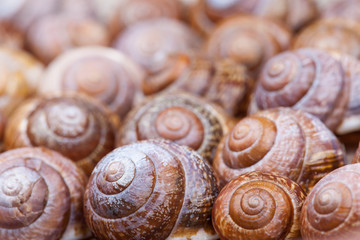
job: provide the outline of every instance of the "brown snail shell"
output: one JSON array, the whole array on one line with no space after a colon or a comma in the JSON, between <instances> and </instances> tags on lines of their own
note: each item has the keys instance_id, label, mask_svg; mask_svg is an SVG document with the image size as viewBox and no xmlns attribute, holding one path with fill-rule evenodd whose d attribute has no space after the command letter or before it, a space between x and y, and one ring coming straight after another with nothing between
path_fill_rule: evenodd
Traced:
<instances>
[{"instance_id":1,"label":"brown snail shell","mask_svg":"<svg viewBox=\"0 0 360 240\"><path fill-rule=\"evenodd\" d=\"M360 220L359 216L360 212L359 204L360 200L359 195L360 190L359 186L360 176L360 163L350 164L335 170L327 175L316 184L308 196L303 206L301 216L301 233L304 240L311 239L321 240L322 239L350 239L352 240L359 239L360 233L359 224Z\"/></svg>"},{"instance_id":2,"label":"brown snail shell","mask_svg":"<svg viewBox=\"0 0 360 240\"><path fill-rule=\"evenodd\" d=\"M306 195L298 184L286 177L270 173L254 172L249 172L234 179L223 188L220 193L214 204L212 221L215 229L221 239L231 240L240 239L298 239L300 236L300 218L301 208L305 200Z\"/></svg>"},{"instance_id":3,"label":"brown snail shell","mask_svg":"<svg viewBox=\"0 0 360 240\"><path fill-rule=\"evenodd\" d=\"M352 163L360 163L360 143L359 146L356 151L354 157L353 155L353 159Z\"/></svg>"},{"instance_id":4,"label":"brown snail shell","mask_svg":"<svg viewBox=\"0 0 360 240\"><path fill-rule=\"evenodd\" d=\"M83 216L83 197L87 180L85 174L73 163L68 159L53 151L43 148L20 148L22 149L11 150L0 155L0 183L1 187L0 194L0 239L32 239L36 240L63 239L82 239L89 237L90 233L85 223Z\"/></svg>"},{"instance_id":5,"label":"brown snail shell","mask_svg":"<svg viewBox=\"0 0 360 240\"><path fill-rule=\"evenodd\" d=\"M49 63L50 62L59 55L67 50L81 46L89 46L94 45L105 46L109 44L109 36L104 26L103 26L94 19L80 15L61 14L57 14L44 17L34 23L30 28L27 35L27 43L29 48L39 59L45 63Z\"/></svg>"},{"instance_id":6,"label":"brown snail shell","mask_svg":"<svg viewBox=\"0 0 360 240\"><path fill-rule=\"evenodd\" d=\"M255 72L260 69L264 62L276 54L287 49L290 39L290 33L286 28L274 21L268 19L252 16L244 15L246 16L238 16L227 19L223 21L212 31L207 40L204 47L204 50L209 57L215 59L229 57L246 66L251 70Z\"/></svg>"},{"instance_id":7,"label":"brown snail shell","mask_svg":"<svg viewBox=\"0 0 360 240\"><path fill-rule=\"evenodd\" d=\"M137 22L144 21L151 19L160 18L164 17L169 18L179 19L181 14L181 7L179 1L167 0L123 0L119 5L113 16L111 17L109 25L109 29L113 36L117 35L122 30Z\"/></svg>"},{"instance_id":8,"label":"brown snail shell","mask_svg":"<svg viewBox=\"0 0 360 240\"><path fill-rule=\"evenodd\" d=\"M24 51L4 47L0 47L0 112L7 118L16 107L21 102L28 97L34 94L40 78L43 73L44 66L40 62Z\"/></svg>"},{"instance_id":9,"label":"brown snail shell","mask_svg":"<svg viewBox=\"0 0 360 240\"><path fill-rule=\"evenodd\" d=\"M177 92L156 97L131 111L126 118L118 136L117 145L119 146L129 144L140 140L155 139L167 139L181 145L186 145L197 151L203 158L211 162L213 158L216 148L222 136L227 133L232 124L231 119L219 108L200 98L185 93Z\"/></svg>"},{"instance_id":10,"label":"brown snail shell","mask_svg":"<svg viewBox=\"0 0 360 240\"><path fill-rule=\"evenodd\" d=\"M211 225L211 215L212 205L218 193L216 182L211 166L196 153L188 148L168 141L150 140L127 145L116 149L102 159L95 168L90 178L85 194L85 218L94 235L99 239L204 239L216 239L217 237Z\"/></svg>"},{"instance_id":11,"label":"brown snail shell","mask_svg":"<svg viewBox=\"0 0 360 240\"><path fill-rule=\"evenodd\" d=\"M24 44L23 33L17 29L10 23L9 22L0 20L0 45L13 48L20 49L22 48Z\"/></svg>"},{"instance_id":12,"label":"brown snail shell","mask_svg":"<svg viewBox=\"0 0 360 240\"><path fill-rule=\"evenodd\" d=\"M205 34L209 34L213 28L220 20L237 15L244 14L249 14L264 17L282 22L294 30L296 30L314 18L317 13L315 4L310 0L294 0L290 1L282 0L249 0L245 1L241 0L228 1L218 0L200 0L191 8L190 17L191 23L201 32Z\"/></svg>"},{"instance_id":13,"label":"brown snail shell","mask_svg":"<svg viewBox=\"0 0 360 240\"><path fill-rule=\"evenodd\" d=\"M314 115L324 122L331 130L335 130L343 120L349 99L350 81L346 78L341 63L325 52L317 49L300 49L293 51L289 51L279 54L268 61L262 70L259 78L257 87L254 94L253 102L250 112L256 112L257 109L265 109L277 107L290 107L308 112Z\"/></svg>"},{"instance_id":14,"label":"brown snail shell","mask_svg":"<svg viewBox=\"0 0 360 240\"><path fill-rule=\"evenodd\" d=\"M163 18L159 18L153 19L136 23L130 26L118 36L115 42L114 47L127 55L144 68L147 72L152 73L156 72L163 68L163 67L168 55L174 53L187 51L199 47L200 43L200 39L196 32L183 23L175 19Z\"/></svg>"},{"instance_id":15,"label":"brown snail shell","mask_svg":"<svg viewBox=\"0 0 360 240\"><path fill-rule=\"evenodd\" d=\"M298 110L294 110L290 108L277 108L264 111L260 111L239 121L235 126L221 141L216 152L213 164L214 169L223 185L238 176L247 172L256 171L263 171L274 172L280 175L286 176L297 183L307 192L325 175L335 169L343 165L345 154L340 143L335 136L320 120L313 116Z\"/></svg>"},{"instance_id":16,"label":"brown snail shell","mask_svg":"<svg viewBox=\"0 0 360 240\"><path fill-rule=\"evenodd\" d=\"M22 147L28 147L43 146L57 151L75 162L79 166L89 175L98 161L115 147L115 131L119 123L116 115L112 113L103 105L93 99L84 96L67 94L69 95L53 95L46 97L40 97L31 99L19 107L10 118L6 127L4 141L5 149L10 149Z\"/></svg>"},{"instance_id":17,"label":"brown snail shell","mask_svg":"<svg viewBox=\"0 0 360 240\"><path fill-rule=\"evenodd\" d=\"M307 48L316 48L328 51L334 54L338 54L342 53L351 55L359 60L360 56L360 25L358 22L346 19L338 18L330 18L326 19L321 19L313 23L305 28L296 35L292 41L292 49Z\"/></svg>"},{"instance_id":18,"label":"brown snail shell","mask_svg":"<svg viewBox=\"0 0 360 240\"><path fill-rule=\"evenodd\" d=\"M101 101L121 117L124 117L133 106L142 99L143 95L140 89L140 86L145 74L141 68L129 58L120 52L110 48L100 47L83 47L68 51L60 56L50 64L46 70L42 79L39 84L38 92L41 94L48 94L52 92L78 92L86 94L96 98Z\"/></svg>"}]
</instances>

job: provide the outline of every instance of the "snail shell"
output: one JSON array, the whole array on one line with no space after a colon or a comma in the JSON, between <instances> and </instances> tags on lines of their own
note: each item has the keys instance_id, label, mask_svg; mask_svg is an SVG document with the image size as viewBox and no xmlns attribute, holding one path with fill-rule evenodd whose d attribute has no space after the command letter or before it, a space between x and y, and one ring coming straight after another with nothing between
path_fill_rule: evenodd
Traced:
<instances>
[{"instance_id":1,"label":"snail shell","mask_svg":"<svg viewBox=\"0 0 360 240\"><path fill-rule=\"evenodd\" d=\"M5 132L4 142L6 150L21 147L40 146L44 146L50 149L55 150L74 161L89 175L97 162L115 147L115 130L118 124L118 118L108 110L104 106L93 99L77 95L64 95L34 98L21 105L14 113L9 120Z\"/></svg>"},{"instance_id":2,"label":"snail shell","mask_svg":"<svg viewBox=\"0 0 360 240\"><path fill-rule=\"evenodd\" d=\"M292 41L292 49L306 48L305 47L322 49L331 52L335 54L343 53L351 55L359 60L360 56L360 23L346 19L336 18L331 18L327 19L322 19L315 22L303 29L301 32L296 35Z\"/></svg>"},{"instance_id":3,"label":"snail shell","mask_svg":"<svg viewBox=\"0 0 360 240\"><path fill-rule=\"evenodd\" d=\"M360 163L360 144L359 142L359 146L356 151L354 157L353 155L353 159L352 163Z\"/></svg>"},{"instance_id":4,"label":"snail shell","mask_svg":"<svg viewBox=\"0 0 360 240\"><path fill-rule=\"evenodd\" d=\"M202 99L185 93L178 92L159 96L130 112L120 130L117 143L118 146L129 144L140 140L155 139L167 139L181 145L186 145L197 151L203 158L211 162L213 158L217 146L222 136L227 133L232 123L225 113L215 106L214 106Z\"/></svg>"},{"instance_id":5,"label":"snail shell","mask_svg":"<svg viewBox=\"0 0 360 240\"><path fill-rule=\"evenodd\" d=\"M254 96L251 112L256 112L257 109L265 109L283 106L302 110L314 115L324 122L331 130L335 130L341 123L345 115L349 97L350 81L345 76L341 63L325 52L314 49L302 49L294 51L289 51L279 54L268 61L262 70Z\"/></svg>"},{"instance_id":6,"label":"snail shell","mask_svg":"<svg viewBox=\"0 0 360 240\"><path fill-rule=\"evenodd\" d=\"M178 20L166 18L158 18L156 19L152 19L136 23L130 26L118 36L115 42L114 47L127 55L143 67L147 72L153 73L162 69L166 61L168 55L173 53L186 51L200 46L200 37L186 25Z\"/></svg>"},{"instance_id":7,"label":"snail shell","mask_svg":"<svg viewBox=\"0 0 360 240\"><path fill-rule=\"evenodd\" d=\"M207 239L216 239L217 237L211 225L211 210L218 192L215 178L211 168L197 153L185 147L167 141L151 140L132 144L116 149L102 159L95 168L90 178L85 194L85 218L88 225L97 238L102 239Z\"/></svg>"},{"instance_id":8,"label":"snail shell","mask_svg":"<svg viewBox=\"0 0 360 240\"><path fill-rule=\"evenodd\" d=\"M280 176L275 174L258 172L249 172L234 179L223 188L220 193L214 204L212 221L215 229L221 239L233 240L238 239L295 239L300 237L300 227L299 222L300 218L301 208L305 200L306 196L300 186L286 177Z\"/></svg>"},{"instance_id":9,"label":"snail shell","mask_svg":"<svg viewBox=\"0 0 360 240\"><path fill-rule=\"evenodd\" d=\"M345 154L340 143L331 131L317 118L301 111L288 108L277 108L256 113L241 120L235 126L221 141L217 149L214 160L213 165L215 171L219 177L222 185L228 182L232 179L247 172L256 171L263 171L274 172L280 175L285 176L296 182L307 192L325 175L335 169L343 165Z\"/></svg>"},{"instance_id":10,"label":"snail shell","mask_svg":"<svg viewBox=\"0 0 360 240\"><path fill-rule=\"evenodd\" d=\"M328 174L316 184L308 196L303 206L301 216L301 233L304 240L311 239L321 240L322 239L350 239L352 240L359 239L360 233L360 229L359 225L360 221L360 200L359 196L360 189L359 185L360 177L360 164L358 163L344 166Z\"/></svg>"},{"instance_id":11,"label":"snail shell","mask_svg":"<svg viewBox=\"0 0 360 240\"><path fill-rule=\"evenodd\" d=\"M44 67L40 62L24 51L4 47L0 47L0 112L7 118L15 108L26 98L34 94L40 78L43 73Z\"/></svg>"},{"instance_id":12,"label":"snail shell","mask_svg":"<svg viewBox=\"0 0 360 240\"><path fill-rule=\"evenodd\" d=\"M43 148L22 148L9 151L0 155L0 239L32 239L36 240L63 239L82 239L89 237L90 233L85 223L83 216L83 196L87 179L83 172L74 164L68 159L53 151Z\"/></svg>"},{"instance_id":13,"label":"snail shell","mask_svg":"<svg viewBox=\"0 0 360 240\"><path fill-rule=\"evenodd\" d=\"M210 58L215 59L229 57L234 59L238 62L243 64L253 71L260 69L263 63L276 54L287 49L290 39L290 32L284 27L276 22L267 19L246 15L244 16L238 16L227 19L220 23L209 36L204 46L204 50Z\"/></svg>"},{"instance_id":14,"label":"snail shell","mask_svg":"<svg viewBox=\"0 0 360 240\"><path fill-rule=\"evenodd\" d=\"M27 43L30 49L39 59L45 63L48 63L56 57L67 50L77 47L95 45L105 46L109 44L109 38L106 29L99 23L93 19L80 15L58 14L56 15L52 15L42 18L32 25L29 30L27 36Z\"/></svg>"},{"instance_id":15,"label":"snail shell","mask_svg":"<svg viewBox=\"0 0 360 240\"><path fill-rule=\"evenodd\" d=\"M0 20L0 45L3 46L19 49L23 48L24 42L23 33L17 29L10 23L6 21L2 20Z\"/></svg>"},{"instance_id":16,"label":"snail shell","mask_svg":"<svg viewBox=\"0 0 360 240\"><path fill-rule=\"evenodd\" d=\"M179 19L181 14L180 10L181 10L180 4L178 1L168 0L124 0L120 5L114 15L111 17L109 27L111 32L113 36L117 34L122 30L127 27L137 22L144 21L151 19L160 18L164 17L169 18Z\"/></svg>"},{"instance_id":17,"label":"snail shell","mask_svg":"<svg viewBox=\"0 0 360 240\"><path fill-rule=\"evenodd\" d=\"M201 33L209 34L216 23L223 19L240 14L249 14L264 17L283 22L292 29L296 30L311 20L316 16L316 7L312 0L294 0L290 1L282 0L249 0L245 1L239 0L226 1L220 0L200 0L191 8L190 17L191 22Z\"/></svg>"},{"instance_id":18,"label":"snail shell","mask_svg":"<svg viewBox=\"0 0 360 240\"><path fill-rule=\"evenodd\" d=\"M43 95L52 92L80 92L89 95L98 99L108 106L113 111L123 118L129 110L143 97L140 89L140 85L145 74L139 66L126 56L120 52L113 49L102 47L84 47L68 51L60 56L49 65L42 79L39 84L38 92Z\"/></svg>"}]
</instances>

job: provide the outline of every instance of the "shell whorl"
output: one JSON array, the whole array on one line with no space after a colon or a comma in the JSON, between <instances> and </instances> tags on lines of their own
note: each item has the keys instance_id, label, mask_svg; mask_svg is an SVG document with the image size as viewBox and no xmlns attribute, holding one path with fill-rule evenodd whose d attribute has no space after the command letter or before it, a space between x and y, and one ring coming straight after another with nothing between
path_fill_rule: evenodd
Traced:
<instances>
[{"instance_id":1,"label":"shell whorl","mask_svg":"<svg viewBox=\"0 0 360 240\"><path fill-rule=\"evenodd\" d=\"M55 152L39 148L22 148L20 149L12 150L0 155L0 163L1 167L0 178L1 187L0 192L0 237L3 239L16 239L20 238L33 239L58 239L62 237L69 237L73 239L81 239L88 236L89 234L82 215L82 200L87 179L81 170L76 167L70 160L63 157Z\"/></svg>"},{"instance_id":2,"label":"shell whorl","mask_svg":"<svg viewBox=\"0 0 360 240\"><path fill-rule=\"evenodd\" d=\"M290 34L286 29L267 19L266 21L263 19L250 16L237 16L224 21L216 27L209 37L205 45L205 50L210 58L221 58L230 57L243 64L253 70L262 66L263 63L271 57L281 51L285 50L289 44Z\"/></svg>"},{"instance_id":3,"label":"shell whorl","mask_svg":"<svg viewBox=\"0 0 360 240\"><path fill-rule=\"evenodd\" d=\"M249 172L238 177L233 180L224 187L220 193L214 205L213 212L213 222L215 229L221 238L228 239L248 238L255 239L276 239L295 238L300 236L299 221L301 208L305 198L305 194L299 185L287 178L272 174L257 172Z\"/></svg>"},{"instance_id":4,"label":"shell whorl","mask_svg":"<svg viewBox=\"0 0 360 240\"><path fill-rule=\"evenodd\" d=\"M62 55L50 64L46 72L39 85L38 92L43 95L53 92L79 92L97 98L121 117L124 117L125 115L137 101L143 97L140 88L141 82L145 74L140 67L130 59L118 51L109 48L101 47L84 47L79 49L68 51Z\"/></svg>"},{"instance_id":5,"label":"shell whorl","mask_svg":"<svg viewBox=\"0 0 360 240\"><path fill-rule=\"evenodd\" d=\"M209 165L198 155L190 149L166 141L152 140L132 144L116 149L105 157L96 167L90 179L85 196L86 220L97 237L111 239L136 239L140 238L153 239L164 239L168 237L190 237L202 229L207 232L206 239L213 234L208 226L210 218L212 206L218 191L215 178ZM192 186L198 186L192 191ZM109 232L101 231L105 228ZM129 226L129 221L134 223Z\"/></svg>"},{"instance_id":6,"label":"shell whorl","mask_svg":"<svg viewBox=\"0 0 360 240\"><path fill-rule=\"evenodd\" d=\"M29 101L16 110L9 122L8 126L5 132L5 148L9 149L28 146L43 146L57 151L74 161L89 174L97 162L107 153L113 149L115 142L115 135L113 132L116 125L117 117L109 113L104 106L84 96L66 95L43 98L35 98Z\"/></svg>"},{"instance_id":7,"label":"shell whorl","mask_svg":"<svg viewBox=\"0 0 360 240\"><path fill-rule=\"evenodd\" d=\"M169 94L156 97L151 101L141 106L129 113L121 129L117 140L118 145L123 145L134 142L139 140L154 139L158 138L171 140L179 144L188 146L199 152L207 161L212 161L212 158L220 139L228 130L229 121L226 116L221 110L205 101L200 98L182 93L178 92L175 94Z\"/></svg>"},{"instance_id":8,"label":"shell whorl","mask_svg":"<svg viewBox=\"0 0 360 240\"><path fill-rule=\"evenodd\" d=\"M316 116L326 124L330 129L334 130L342 122L348 101L348 93L350 86L349 79L346 78L341 65L338 61L328 54L319 50L311 49L301 49L301 50L285 52L278 55L270 59L262 71L253 101L255 101L257 108L261 109L265 109L277 107L291 107L308 112Z\"/></svg>"},{"instance_id":9,"label":"shell whorl","mask_svg":"<svg viewBox=\"0 0 360 240\"><path fill-rule=\"evenodd\" d=\"M360 211L359 204L359 191L358 182L360 179L359 171L360 163L347 165L336 170L327 175L317 183L309 195L303 206L301 217L301 223L302 225L301 232L304 239L355 239L359 236L358 215Z\"/></svg>"},{"instance_id":10,"label":"shell whorl","mask_svg":"<svg viewBox=\"0 0 360 240\"><path fill-rule=\"evenodd\" d=\"M261 111L247 117L238 122L232 130L226 135L222 139L217 149L213 164L214 170L218 174L221 184L225 184L235 177L244 173L254 171L270 171L288 177L292 180L297 182L307 192L311 189L316 182L326 174L336 168L344 164L344 153L341 145L332 132L319 120L311 115L300 111L296 111L289 108L276 108L271 110Z\"/></svg>"}]
</instances>

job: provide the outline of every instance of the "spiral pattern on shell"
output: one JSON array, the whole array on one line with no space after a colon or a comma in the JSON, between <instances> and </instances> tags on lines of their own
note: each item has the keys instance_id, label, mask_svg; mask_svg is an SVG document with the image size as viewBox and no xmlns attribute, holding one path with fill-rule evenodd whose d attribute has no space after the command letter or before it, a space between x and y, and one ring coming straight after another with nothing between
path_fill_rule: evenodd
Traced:
<instances>
[{"instance_id":1,"label":"spiral pattern on shell","mask_svg":"<svg viewBox=\"0 0 360 240\"><path fill-rule=\"evenodd\" d=\"M23 148L6 152L0 155L0 182L1 186L0 193L0 239L58 239L62 238L81 239L90 235L83 218L83 196L87 179L82 171L68 159L55 152L41 148Z\"/></svg>"},{"instance_id":2,"label":"spiral pattern on shell","mask_svg":"<svg viewBox=\"0 0 360 240\"><path fill-rule=\"evenodd\" d=\"M128 28L119 35L115 42L114 47L123 52L151 73L160 70L166 62L168 55L177 52L187 51L188 50L193 49L199 46L200 42L199 36L187 26L178 20L163 18L158 18L136 23Z\"/></svg>"},{"instance_id":3,"label":"spiral pattern on shell","mask_svg":"<svg viewBox=\"0 0 360 240\"><path fill-rule=\"evenodd\" d=\"M102 157L113 149L115 144L115 136L114 132L118 119L112 114L101 104L91 99L84 96L69 95L38 98L34 98L18 108L11 117L5 132L4 144L6 149L9 149L28 146L43 146L57 151L74 161L89 175L95 165Z\"/></svg>"},{"instance_id":4,"label":"spiral pattern on shell","mask_svg":"<svg viewBox=\"0 0 360 240\"><path fill-rule=\"evenodd\" d=\"M306 48L306 47L322 49L330 52L336 55L336 54L343 53L351 55L356 58L360 59L360 25L358 22L350 20L338 18L331 18L327 19L322 19L315 22L305 28L299 33L294 37L291 44L293 49Z\"/></svg>"},{"instance_id":5,"label":"spiral pattern on shell","mask_svg":"<svg viewBox=\"0 0 360 240\"><path fill-rule=\"evenodd\" d=\"M223 188L214 204L213 211L213 224L216 231L222 239L287 239L296 238L300 236L299 222L302 205L306 198L305 194L299 185L287 178L269 173L253 172L249 172L234 179Z\"/></svg>"},{"instance_id":6,"label":"spiral pattern on shell","mask_svg":"<svg viewBox=\"0 0 360 240\"><path fill-rule=\"evenodd\" d=\"M220 23L209 36L205 44L205 51L210 58L223 58L228 57L232 58L248 67L254 71L259 69L266 60L287 48L290 40L290 33L288 30L277 23L270 20L251 16L235 16Z\"/></svg>"},{"instance_id":7,"label":"spiral pattern on shell","mask_svg":"<svg viewBox=\"0 0 360 240\"><path fill-rule=\"evenodd\" d=\"M218 192L215 178L211 168L196 152L168 141L152 140L132 144L116 149L101 160L92 173L85 194L85 218L96 237L103 239L160 239L181 237L189 239L198 234L201 239L211 239L216 238L210 223L212 205Z\"/></svg>"},{"instance_id":8,"label":"spiral pattern on shell","mask_svg":"<svg viewBox=\"0 0 360 240\"><path fill-rule=\"evenodd\" d=\"M89 46L96 45L105 46L109 44L109 36L105 29L102 25L91 18L78 15L59 14L57 15L50 15L41 19L32 25L27 35L27 43L31 52L35 54L39 59L45 63L49 63L50 62L59 55L67 50L81 46Z\"/></svg>"},{"instance_id":9,"label":"spiral pattern on shell","mask_svg":"<svg viewBox=\"0 0 360 240\"><path fill-rule=\"evenodd\" d=\"M312 115L299 111L293 110L289 108L278 108L259 112L239 121L229 133L223 137L217 149L214 160L213 165L215 171L218 175L222 185L224 185L232 179L239 175L253 171L265 171L274 172L280 175L286 176L300 185L307 192L326 174L344 164L344 153L341 145L334 135L322 122Z\"/></svg>"},{"instance_id":10,"label":"spiral pattern on shell","mask_svg":"<svg viewBox=\"0 0 360 240\"><path fill-rule=\"evenodd\" d=\"M345 76L342 66L338 61L328 54L320 50L312 49L300 49L300 50L284 52L270 59L266 64L262 71L259 79L259 83L255 91L253 109L249 110L255 113L256 109L267 109L277 107L290 107L303 110L314 115L324 122L330 129L335 130L342 121L345 114L349 98L350 82Z\"/></svg>"},{"instance_id":11,"label":"spiral pattern on shell","mask_svg":"<svg viewBox=\"0 0 360 240\"><path fill-rule=\"evenodd\" d=\"M38 91L43 95L52 92L80 92L96 98L108 106L121 117L124 117L126 114L143 96L140 89L140 85L144 77L144 73L140 67L130 59L120 52L109 48L101 47L85 47L68 51L52 62L47 69L39 85Z\"/></svg>"},{"instance_id":12,"label":"spiral pattern on shell","mask_svg":"<svg viewBox=\"0 0 360 240\"><path fill-rule=\"evenodd\" d=\"M161 95L153 99L147 103L135 109L130 112L121 128L118 138L117 145L123 145L135 142L139 140L154 139L165 139L173 141L178 144L189 146L209 161L212 161L216 148L222 136L227 133L230 124L228 118L224 112L204 100L194 96L180 92L171 94Z\"/></svg>"},{"instance_id":13,"label":"spiral pattern on shell","mask_svg":"<svg viewBox=\"0 0 360 240\"><path fill-rule=\"evenodd\" d=\"M358 226L360 209L359 204L360 200L359 195L360 189L358 185L360 178L359 169L360 171L360 164L358 163L344 166L330 173L318 182L310 193L304 204L301 215L301 232L304 239L357 239L360 233L360 229Z\"/></svg>"}]
</instances>

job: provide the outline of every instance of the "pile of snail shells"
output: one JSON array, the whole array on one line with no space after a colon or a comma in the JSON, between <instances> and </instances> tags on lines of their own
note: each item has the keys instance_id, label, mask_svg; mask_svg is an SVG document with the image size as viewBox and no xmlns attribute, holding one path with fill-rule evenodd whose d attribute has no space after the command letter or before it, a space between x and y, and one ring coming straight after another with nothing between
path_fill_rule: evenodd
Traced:
<instances>
[{"instance_id":1,"label":"pile of snail shells","mask_svg":"<svg viewBox=\"0 0 360 240\"><path fill-rule=\"evenodd\" d=\"M41 240L74 239L195 239L207 240L218 239L360 239L360 96L360 0L318 0L177 0L14 0L5 2L0 9L0 240L27 239Z\"/></svg>"}]
</instances>

